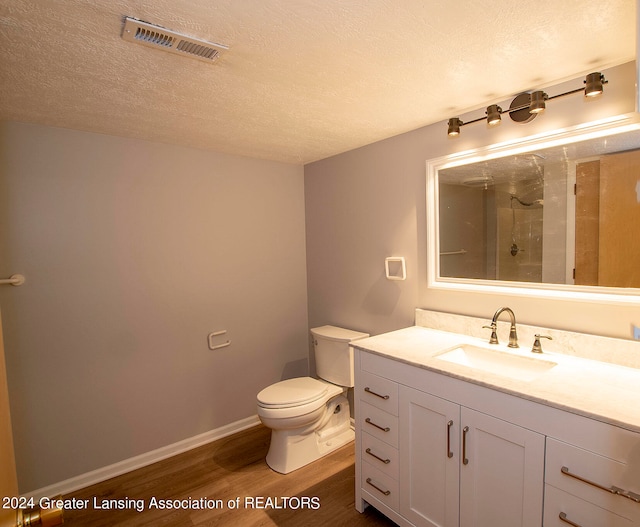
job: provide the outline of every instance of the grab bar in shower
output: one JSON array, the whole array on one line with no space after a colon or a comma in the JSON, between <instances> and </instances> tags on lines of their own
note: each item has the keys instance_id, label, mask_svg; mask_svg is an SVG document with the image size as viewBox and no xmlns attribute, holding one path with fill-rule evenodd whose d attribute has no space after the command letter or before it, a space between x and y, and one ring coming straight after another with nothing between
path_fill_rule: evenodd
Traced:
<instances>
[{"instance_id":1,"label":"grab bar in shower","mask_svg":"<svg viewBox=\"0 0 640 527\"><path fill-rule=\"evenodd\" d=\"M462 255L467 253L468 252L464 249L462 249L455 251L441 252L440 254L441 256L446 255Z\"/></svg>"}]
</instances>

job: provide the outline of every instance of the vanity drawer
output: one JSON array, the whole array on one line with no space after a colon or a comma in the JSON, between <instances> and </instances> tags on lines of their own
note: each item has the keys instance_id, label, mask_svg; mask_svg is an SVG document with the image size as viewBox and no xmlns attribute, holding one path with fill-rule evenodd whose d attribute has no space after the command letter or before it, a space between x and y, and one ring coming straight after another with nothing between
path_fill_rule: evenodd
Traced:
<instances>
[{"instance_id":1,"label":"vanity drawer","mask_svg":"<svg viewBox=\"0 0 640 527\"><path fill-rule=\"evenodd\" d=\"M544 527L567 527L572 525L582 527L633 527L633 521L613 512L597 506L547 484L545 488L544 509Z\"/></svg>"},{"instance_id":2,"label":"vanity drawer","mask_svg":"<svg viewBox=\"0 0 640 527\"><path fill-rule=\"evenodd\" d=\"M606 510L640 522L640 500L640 473L637 466L588 451L551 438L547 438L545 462L545 482ZM621 496L610 490L620 489ZM612 449L615 449L615 442L612 442ZM618 458L626 457L618 454ZM615 450L610 454L615 456Z\"/></svg>"},{"instance_id":3,"label":"vanity drawer","mask_svg":"<svg viewBox=\"0 0 640 527\"><path fill-rule=\"evenodd\" d=\"M398 444L398 418L376 407L361 401L360 406L358 427L363 431L381 440L390 445L397 448Z\"/></svg>"},{"instance_id":4,"label":"vanity drawer","mask_svg":"<svg viewBox=\"0 0 640 527\"><path fill-rule=\"evenodd\" d=\"M399 507L399 482L366 462L362 462L361 488L366 492L378 500L394 510L397 511Z\"/></svg>"},{"instance_id":5,"label":"vanity drawer","mask_svg":"<svg viewBox=\"0 0 640 527\"><path fill-rule=\"evenodd\" d=\"M398 449L364 432L362 435L362 453L361 451L362 460L377 468L384 473L397 480L399 479L399 462Z\"/></svg>"},{"instance_id":6,"label":"vanity drawer","mask_svg":"<svg viewBox=\"0 0 640 527\"><path fill-rule=\"evenodd\" d=\"M394 415L398 416L398 384L395 382L365 371L360 372L359 397L361 400L386 411Z\"/></svg>"}]
</instances>

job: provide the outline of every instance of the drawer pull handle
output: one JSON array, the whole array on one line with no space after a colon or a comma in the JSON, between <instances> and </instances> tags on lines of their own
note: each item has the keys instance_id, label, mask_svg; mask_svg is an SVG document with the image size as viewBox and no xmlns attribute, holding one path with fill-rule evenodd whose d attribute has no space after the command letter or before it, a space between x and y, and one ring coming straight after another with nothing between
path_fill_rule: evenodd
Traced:
<instances>
[{"instance_id":1,"label":"drawer pull handle","mask_svg":"<svg viewBox=\"0 0 640 527\"><path fill-rule=\"evenodd\" d=\"M378 460L386 464L388 464L392 461L389 459L384 459L372 452L370 448L367 448L365 452Z\"/></svg>"},{"instance_id":2,"label":"drawer pull handle","mask_svg":"<svg viewBox=\"0 0 640 527\"><path fill-rule=\"evenodd\" d=\"M371 478L367 478L366 480L366 484L367 483L386 496L390 495L391 493L391 491L382 489L375 484L373 483Z\"/></svg>"},{"instance_id":3,"label":"drawer pull handle","mask_svg":"<svg viewBox=\"0 0 640 527\"><path fill-rule=\"evenodd\" d=\"M367 423L375 427L384 432L389 432L390 430L390 428L381 426L373 422L372 422L370 418L366 418L365 421Z\"/></svg>"},{"instance_id":4,"label":"drawer pull handle","mask_svg":"<svg viewBox=\"0 0 640 527\"><path fill-rule=\"evenodd\" d=\"M366 387L365 386L364 391L382 399L387 400L391 397L388 395L382 395L377 393L373 391L368 387Z\"/></svg>"},{"instance_id":5,"label":"drawer pull handle","mask_svg":"<svg viewBox=\"0 0 640 527\"><path fill-rule=\"evenodd\" d=\"M562 512L560 512L559 517L560 520L574 527L582 527L581 525L574 522L568 519L566 513Z\"/></svg>"},{"instance_id":6,"label":"drawer pull handle","mask_svg":"<svg viewBox=\"0 0 640 527\"><path fill-rule=\"evenodd\" d=\"M566 475L573 478L597 488L610 493L624 497L633 501L640 504L640 495L637 494L630 491L625 491L625 490L615 486L606 487L597 483L575 474L570 472L569 468L565 466L561 467L561 472Z\"/></svg>"},{"instance_id":7,"label":"drawer pull handle","mask_svg":"<svg viewBox=\"0 0 640 527\"><path fill-rule=\"evenodd\" d=\"M463 429L463 455L462 453L463 459L463 464L466 465L469 463L469 459L466 457L466 453L467 433L469 432L469 428L470 427L466 426Z\"/></svg>"},{"instance_id":8,"label":"drawer pull handle","mask_svg":"<svg viewBox=\"0 0 640 527\"><path fill-rule=\"evenodd\" d=\"M453 421L449 420L447 423L447 456L448 458L452 458L454 454L451 450L450 441L450 439L451 429L453 425Z\"/></svg>"}]
</instances>

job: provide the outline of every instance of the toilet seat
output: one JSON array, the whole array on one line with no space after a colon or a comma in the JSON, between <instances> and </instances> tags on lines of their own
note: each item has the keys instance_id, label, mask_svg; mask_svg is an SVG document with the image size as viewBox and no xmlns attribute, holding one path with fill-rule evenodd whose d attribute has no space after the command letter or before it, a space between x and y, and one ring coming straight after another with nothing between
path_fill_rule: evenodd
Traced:
<instances>
[{"instance_id":1,"label":"toilet seat","mask_svg":"<svg viewBox=\"0 0 640 527\"><path fill-rule=\"evenodd\" d=\"M262 390L258 395L257 413L261 418L274 419L287 419L300 417L320 411L329 400L343 393L342 387L320 380L308 377L303 377L281 381Z\"/></svg>"},{"instance_id":2,"label":"toilet seat","mask_svg":"<svg viewBox=\"0 0 640 527\"><path fill-rule=\"evenodd\" d=\"M330 398L341 393L343 388L320 380L309 377L301 377L281 381L267 387L258 393L257 398L259 406L270 409L281 409L306 406L316 402L320 405Z\"/></svg>"}]
</instances>

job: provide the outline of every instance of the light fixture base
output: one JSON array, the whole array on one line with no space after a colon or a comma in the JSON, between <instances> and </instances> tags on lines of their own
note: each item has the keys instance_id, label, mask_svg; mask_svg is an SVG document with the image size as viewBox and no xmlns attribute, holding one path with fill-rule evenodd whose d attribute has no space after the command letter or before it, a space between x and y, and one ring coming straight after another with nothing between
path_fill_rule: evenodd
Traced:
<instances>
[{"instance_id":1,"label":"light fixture base","mask_svg":"<svg viewBox=\"0 0 640 527\"><path fill-rule=\"evenodd\" d=\"M532 121L540 113L544 113L546 106L546 101L573 94L582 93L587 97L595 97L603 93L603 85L608 83L603 74L598 72L589 74L584 82L585 88L574 89L566 92L551 96L540 90L520 93L512 101L508 110L504 111L496 103L486 107L486 121L489 126L497 126L501 121L501 113L508 113L512 120L517 123L524 124ZM448 119L448 136L453 137L459 136L461 126L485 120L483 116L463 123L459 117Z\"/></svg>"},{"instance_id":2,"label":"light fixture base","mask_svg":"<svg viewBox=\"0 0 640 527\"><path fill-rule=\"evenodd\" d=\"M535 113L529 113L530 92L523 92L515 97L511 103L509 109L509 117L515 122L523 124L530 122L538 115ZM512 111L512 109L523 107L523 109Z\"/></svg>"}]
</instances>

